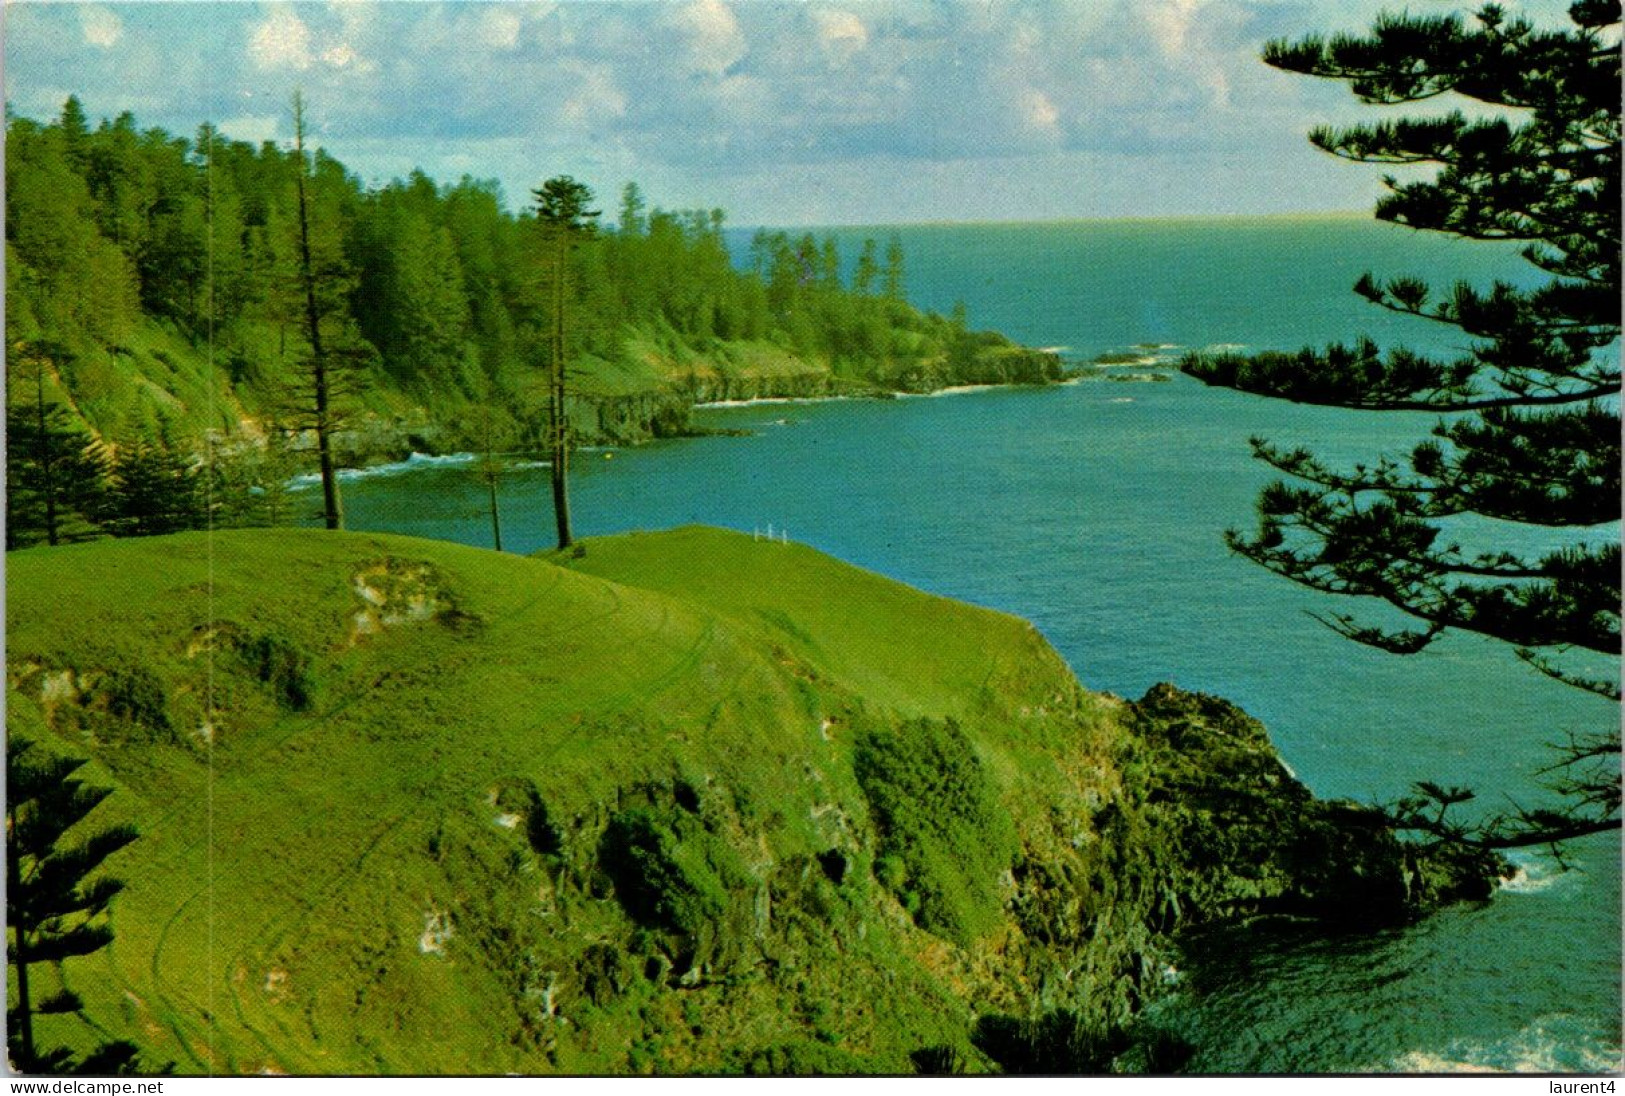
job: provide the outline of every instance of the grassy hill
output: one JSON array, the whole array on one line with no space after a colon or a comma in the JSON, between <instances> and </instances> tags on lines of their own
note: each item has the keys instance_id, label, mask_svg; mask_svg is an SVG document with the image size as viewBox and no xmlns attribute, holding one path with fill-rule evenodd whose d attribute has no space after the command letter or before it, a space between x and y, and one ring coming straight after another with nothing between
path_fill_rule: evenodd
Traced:
<instances>
[{"instance_id":1,"label":"grassy hill","mask_svg":"<svg viewBox=\"0 0 1625 1096\"><path fill-rule=\"evenodd\" d=\"M108 865L129 887L113 905L114 944L62 969L87 1012L42 1023L44 1045L133 1038L150 1066L173 1060L179 1072L886 1072L1030 1065L1062 1017L1076 1068L1081 1044L1108 1048L1154 990L1182 895L1192 896L1186 916L1280 897L1291 869L1243 877L1185 855L1180 818L1165 805L1242 756L1250 768L1200 813L1208 849L1246 786L1292 791L1290 815L1271 799L1273 841L1309 808L1255 724L1222 704L1167 691L1157 707L1195 773L1157 763L1149 709L1086 693L1030 624L922 593L800 547L693 528L592 540L576 558L523 558L401 537L288 530L185 534L8 554L8 731L93 760L87 776L117 789L90 822L134 821L143 836ZM1315 846L1316 871L1335 874L1338 852ZM1222 750L1203 755L1192 742L1210 725Z\"/></svg>"},{"instance_id":2,"label":"grassy hill","mask_svg":"<svg viewBox=\"0 0 1625 1096\"><path fill-rule=\"evenodd\" d=\"M91 753L119 790L97 820L132 819L145 835L112 866L130 886L116 906L114 947L67 969L96 1020L188 1070L387 1071L618 1070L632 1067L627 1048L666 1068L722 1068L725 1048L764 1049L828 1026L846 1051L904 1070L910 1048L950 1041L964 1014L954 983L973 976L868 878L874 829L853 772L853 736L902 714L976 719L978 744L1011 809L1024 812L1020 784L1047 785L1045 801L1106 791L1105 777L1069 775L1038 741L1080 739L1076 686L1029 625L906 589L802 549L706 530L591 542L582 574L547 562L393 537L239 533L96 544L9 557L12 726ZM672 943L685 929L636 923L595 869L601 832L619 808L635 803L700 820L695 835L678 822L667 829L740 876L746 902L717 916L744 938ZM783 598L742 599L721 577L796 577ZM559 854L539 853L530 837L533 788L561 837ZM678 994L644 976L662 957L701 983ZM156 682L162 700L136 713L117 702L131 679ZM907 1007L871 1013L890 975L911 981ZM680 598L658 589L693 564L715 577ZM834 848L851 860L847 883L833 884L815 859ZM614 969L587 986L582 957L597 946Z\"/></svg>"}]
</instances>

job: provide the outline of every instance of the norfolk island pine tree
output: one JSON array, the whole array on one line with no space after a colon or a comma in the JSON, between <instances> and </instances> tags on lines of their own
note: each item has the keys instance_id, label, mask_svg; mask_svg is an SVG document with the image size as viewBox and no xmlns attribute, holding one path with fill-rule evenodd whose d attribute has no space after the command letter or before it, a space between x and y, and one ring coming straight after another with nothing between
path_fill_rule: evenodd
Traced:
<instances>
[{"instance_id":1,"label":"norfolk island pine tree","mask_svg":"<svg viewBox=\"0 0 1625 1096\"><path fill-rule=\"evenodd\" d=\"M1500 282L1485 292L1461 283L1441 293L1415 277L1361 278L1355 292L1380 307L1454 328L1472 339L1468 352L1447 360L1396 347L1384 353L1370 340L1289 354L1193 355L1181 364L1185 372L1207 383L1303 403L1356 409L1438 411L1439 424L1408 454L1340 470L1303 448L1284 449L1253 438L1254 455L1288 476L1259 495L1257 533L1228 532L1233 550L1315 591L1381 601L1416 622L1396 629L1333 612L1321 620L1349 639L1398 654L1415 654L1449 631L1473 632L1509 644L1530 667L1565 684L1618 702L1620 682L1585 661L1620 653L1620 63L1618 2L1580 0L1569 7L1567 27L1544 27L1488 4L1472 15L1385 16L1365 35L1269 43L1263 59L1286 71L1344 81L1363 104L1399 106L1451 94L1492 108L1312 131L1313 145L1348 161L1437 168L1432 178L1402 182L1391 176L1375 213L1380 220L1467 239L1515 241L1545 281L1527 290ZM1620 827L1618 719L1594 733L1569 738L1545 773L1560 800L1548 807L1515 806L1475 826L1448 821L1444 809L1473 793L1424 781L1395 810L1402 823L1447 838L1500 847L1549 843ZM1552 532L1550 548L1537 553L1496 548L1471 553L1456 544L1450 520L1464 515Z\"/></svg>"}]
</instances>

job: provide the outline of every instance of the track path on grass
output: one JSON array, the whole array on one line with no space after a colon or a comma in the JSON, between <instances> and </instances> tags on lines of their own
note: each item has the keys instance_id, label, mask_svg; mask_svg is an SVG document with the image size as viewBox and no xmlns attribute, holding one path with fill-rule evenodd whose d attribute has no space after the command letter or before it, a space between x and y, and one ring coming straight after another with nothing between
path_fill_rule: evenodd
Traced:
<instances>
[{"instance_id":1,"label":"track path on grass","mask_svg":"<svg viewBox=\"0 0 1625 1096\"><path fill-rule=\"evenodd\" d=\"M186 990L178 986L166 975L164 958L176 926L198 900L212 891L207 881L178 901L165 919L148 966L150 986L138 987L126 977L116 955L117 937L108 950L108 970L119 987L138 1000L137 988L148 990L148 1007L174 1037L182 1053L202 1072L220 1068L203 1060L194 1049L192 1038L203 1039L205 1031L220 1034L218 1021ZM355 706L372 695L371 683L355 686L316 716L287 715L274 722L268 734L258 737L250 751L234 756L224 775L228 781L248 779L256 770L265 768L287 747L335 724ZM178 867L197 860L199 852L214 841L207 817L209 804L181 800L147 827L153 838L170 832L187 835L178 839L166 861ZM536 609L565 582L563 569L551 568L545 581L520 604L501 615L490 627L500 635L534 619ZM369 841L367 853L325 883L319 892L327 896L358 871L368 855L402 819L405 812L387 820ZM622 599L618 592L606 586L610 606L592 620L610 619L619 612ZM241 1020L242 1004L228 975L226 982L235 1012ZM240 820L250 825L278 812L267 810ZM266 1046L264 1035L245 1022L244 1026L262 1046ZM457 661L463 665L473 661L476 657L471 652ZM532 635L543 640L551 637L545 629ZM237 953L238 959L254 946L252 941ZM205 977L211 980L221 972L207 971ZM235 1063L227 1050L227 1068ZM186 1017L204 1016L203 1023Z\"/></svg>"},{"instance_id":2,"label":"track path on grass","mask_svg":"<svg viewBox=\"0 0 1625 1096\"><path fill-rule=\"evenodd\" d=\"M366 834L361 853L324 878L312 892L314 897L236 934L242 942L224 969L205 971L205 980L224 977L233 1021L251 1046L243 1049L214 1013L198 1001L196 987L176 982L171 969L184 964L196 969L195 951L174 951L180 927L193 919L212 888L207 883L186 893L165 917L148 968L149 985L137 987L110 953L107 967L117 985L138 1002L137 988L147 990L150 1010L174 1038L189 1067L202 1071L240 1069L242 1049L268 1057L266 1064L293 1070L312 1064L294 1061L287 1052L298 1040L281 1018L252 998L254 978L234 981L234 972L253 971L273 960L276 949L305 929L324 907L346 890L413 812L405 811L386 817ZM565 583L564 568L555 568L529 596L488 625L485 639L499 647L511 637L530 650L600 629L631 632L633 637L603 652L616 659L684 631L674 619L674 601L661 593L637 589L638 600L650 599L659 612L658 620L623 629L605 629L627 612L626 588L600 579L593 592L603 598L591 612L555 622L536 610ZM317 716L286 716L272 724L268 734L258 736L251 751L231 757L226 782L251 781L266 770L277 771L276 760L289 748L319 732L339 726L355 706L372 695L373 682L356 681ZM628 682L625 688L590 703L599 712L620 711L655 699L690 674L716 640L716 621L706 613L697 634L661 672ZM195 863L212 839L198 802L179 802L159 816L148 832L183 834L166 860L179 872L187 862ZM441 661L441 672L456 673L484 655L471 650ZM235 818L238 827L249 828L274 822L272 810ZM544 736L560 715L526 728L527 736ZM216 878L215 887L228 884L225 878Z\"/></svg>"}]
</instances>

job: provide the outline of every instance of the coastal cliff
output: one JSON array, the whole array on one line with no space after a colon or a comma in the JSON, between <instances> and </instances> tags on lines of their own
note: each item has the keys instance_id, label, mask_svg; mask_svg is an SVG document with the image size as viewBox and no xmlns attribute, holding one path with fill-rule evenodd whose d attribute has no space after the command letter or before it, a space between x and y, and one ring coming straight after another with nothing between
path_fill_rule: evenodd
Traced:
<instances>
[{"instance_id":1,"label":"coastal cliff","mask_svg":"<svg viewBox=\"0 0 1625 1096\"><path fill-rule=\"evenodd\" d=\"M704 404L762 399L888 398L901 394L921 394L964 385L1048 385L1065 378L1065 366L1056 354L1022 347L994 334L969 335L963 344L928 359L873 363L861 372L835 368L829 361L802 358L749 345L718 344L708 357L640 354L635 370L599 361L570 391L564 402L577 445L636 445L663 438L703 435L709 432L693 424L692 412ZM334 437L342 466L359 466L404 458L414 452L441 454L479 449L480 419L466 409L452 410L416 404L356 414ZM240 434L252 444L262 444L269 424L249 415L244 419ZM522 425L521 435L540 447L545 425L539 419ZM314 448L313 436L295 442L302 449Z\"/></svg>"},{"instance_id":2,"label":"coastal cliff","mask_svg":"<svg viewBox=\"0 0 1625 1096\"><path fill-rule=\"evenodd\" d=\"M746 344L715 344L706 355L658 354L632 347L627 353L636 354L637 372L599 362L566 396L566 408L577 443L585 445L625 445L706 432L691 423L692 410L704 404L759 399L886 398L899 394L920 394L963 385L1049 385L1064 379L1066 369L1057 354L1023 347L993 333L967 334L930 356L867 363L864 369L841 368L829 361ZM352 431L346 436L357 461L396 456L424 447L424 430L412 428L413 413L391 420L375 419L370 441L364 432ZM478 439L458 427L453 423L433 430L428 451L443 452L476 447ZM414 417L424 419L430 414L419 408Z\"/></svg>"},{"instance_id":3,"label":"coastal cliff","mask_svg":"<svg viewBox=\"0 0 1625 1096\"><path fill-rule=\"evenodd\" d=\"M1260 725L1226 702L1159 685L1136 703L1088 692L1030 624L919 592L799 546L692 528L592 540L566 557L520 558L409 538L287 530L146 538L10 554L8 732L94 761L87 773L116 791L96 821L133 821L143 836L108 865L129 887L117 901L114 949L63 968L95 1024L183 1072L1100 1072L1177 1066L1179 1047L1135 1027L1142 1009L1173 983L1182 929L1269 914L1375 926L1413 919L1445 902L1488 897L1500 863L1402 843L1374 811L1317 800L1285 770ZM46 1019L55 1043L86 1037L71 1016ZM63 589L76 591L75 613L59 612Z\"/></svg>"}]
</instances>

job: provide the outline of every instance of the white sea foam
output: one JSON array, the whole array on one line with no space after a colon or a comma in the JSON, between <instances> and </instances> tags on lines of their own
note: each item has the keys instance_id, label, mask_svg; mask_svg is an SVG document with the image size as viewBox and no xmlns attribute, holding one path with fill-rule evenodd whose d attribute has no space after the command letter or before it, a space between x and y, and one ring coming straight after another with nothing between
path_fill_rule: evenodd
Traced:
<instances>
[{"instance_id":1,"label":"white sea foam","mask_svg":"<svg viewBox=\"0 0 1625 1096\"><path fill-rule=\"evenodd\" d=\"M1493 1066L1457 1060L1442 1054L1425 1051L1410 1051L1400 1056L1390 1065L1372 1068L1368 1072L1394 1073L1445 1074L1499 1073L1503 1071Z\"/></svg>"},{"instance_id":2,"label":"white sea foam","mask_svg":"<svg viewBox=\"0 0 1625 1096\"><path fill-rule=\"evenodd\" d=\"M337 471L336 476L342 483L366 479L391 476L432 467L467 465L477 459L474 453L458 453L443 455L432 455L413 452L406 460L358 468L342 468ZM321 483L320 473L310 473L296 476L288 481L288 489L297 490Z\"/></svg>"},{"instance_id":3,"label":"white sea foam","mask_svg":"<svg viewBox=\"0 0 1625 1096\"><path fill-rule=\"evenodd\" d=\"M443 455L432 455L413 452L406 460L352 469L341 469L337 474L339 479L348 481L391 476L433 467L457 466L472 463L477 457L472 453L458 453Z\"/></svg>"},{"instance_id":4,"label":"white sea foam","mask_svg":"<svg viewBox=\"0 0 1625 1096\"><path fill-rule=\"evenodd\" d=\"M932 392L914 393L898 393L898 398L902 399L919 398L934 398L978 393L993 390L999 386L986 384L974 385L949 386Z\"/></svg>"},{"instance_id":5,"label":"white sea foam","mask_svg":"<svg viewBox=\"0 0 1625 1096\"><path fill-rule=\"evenodd\" d=\"M767 405L820 403L846 401L854 398L847 396L821 396L819 397L760 397L738 400L719 400L693 404L695 409L721 409L740 408Z\"/></svg>"},{"instance_id":6,"label":"white sea foam","mask_svg":"<svg viewBox=\"0 0 1625 1096\"><path fill-rule=\"evenodd\" d=\"M1143 355L1132 358L1116 359L1103 361L1098 359L1088 363L1092 367L1100 369L1116 369L1154 366L1170 364L1170 359L1164 356L1154 355Z\"/></svg>"},{"instance_id":7,"label":"white sea foam","mask_svg":"<svg viewBox=\"0 0 1625 1096\"><path fill-rule=\"evenodd\" d=\"M1565 1013L1541 1015L1513 1035L1490 1042L1453 1040L1438 1050L1410 1050L1389 1063L1374 1067L1372 1072L1439 1073L1569 1073L1617 1073L1623 1065L1621 1047L1599 1040Z\"/></svg>"},{"instance_id":8,"label":"white sea foam","mask_svg":"<svg viewBox=\"0 0 1625 1096\"><path fill-rule=\"evenodd\" d=\"M1514 868L1514 877L1499 882L1500 889L1510 893L1523 894L1544 892L1565 880L1567 874L1557 862L1551 858L1529 850L1512 850L1505 855Z\"/></svg>"}]
</instances>

